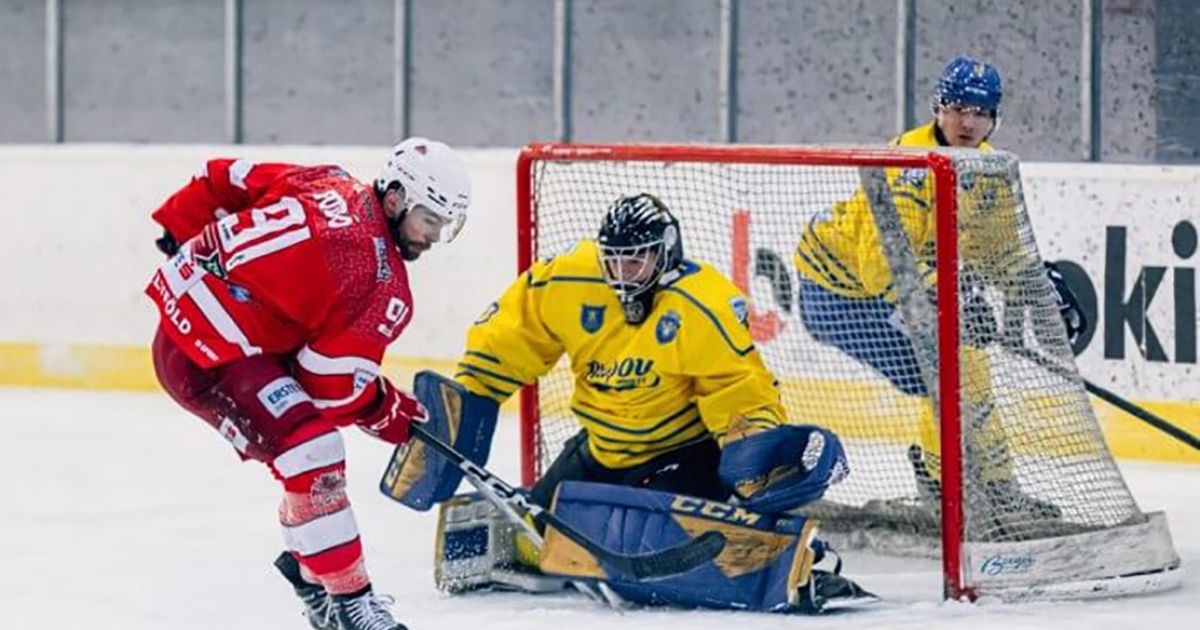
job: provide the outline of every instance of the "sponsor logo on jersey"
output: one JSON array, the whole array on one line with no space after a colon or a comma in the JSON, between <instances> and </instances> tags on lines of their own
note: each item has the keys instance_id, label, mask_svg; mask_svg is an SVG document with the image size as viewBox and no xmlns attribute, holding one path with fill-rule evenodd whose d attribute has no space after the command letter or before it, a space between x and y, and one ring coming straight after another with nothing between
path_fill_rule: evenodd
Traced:
<instances>
[{"instance_id":1,"label":"sponsor logo on jersey","mask_svg":"<svg viewBox=\"0 0 1200 630\"><path fill-rule=\"evenodd\" d=\"M311 400L309 396L295 379L289 376L284 376L270 382L257 392L257 397L263 405L275 418L279 418L290 409L299 404Z\"/></svg>"},{"instance_id":2,"label":"sponsor logo on jersey","mask_svg":"<svg viewBox=\"0 0 1200 630\"><path fill-rule=\"evenodd\" d=\"M194 339L194 346L209 359L215 362L219 359L217 353L209 346L200 339Z\"/></svg>"},{"instance_id":3,"label":"sponsor logo on jersey","mask_svg":"<svg viewBox=\"0 0 1200 630\"><path fill-rule=\"evenodd\" d=\"M166 285L161 272L153 276L152 285L158 293L159 301L164 317L170 321L179 332L185 335L190 334L193 328L190 321L180 310L178 301L171 293Z\"/></svg>"},{"instance_id":4,"label":"sponsor logo on jersey","mask_svg":"<svg viewBox=\"0 0 1200 630\"><path fill-rule=\"evenodd\" d=\"M337 229L351 226L354 221L344 198L335 190L327 190L313 195L321 212L327 221L330 228Z\"/></svg>"},{"instance_id":5,"label":"sponsor logo on jersey","mask_svg":"<svg viewBox=\"0 0 1200 630\"><path fill-rule=\"evenodd\" d=\"M227 286L228 292L232 299L241 303L247 303L251 301L252 295L249 289L239 285L231 284Z\"/></svg>"},{"instance_id":6,"label":"sponsor logo on jersey","mask_svg":"<svg viewBox=\"0 0 1200 630\"><path fill-rule=\"evenodd\" d=\"M377 283L386 283L390 281L392 277L392 272L388 258L388 245L386 237L373 237L373 245L377 265L376 276Z\"/></svg>"},{"instance_id":7,"label":"sponsor logo on jersey","mask_svg":"<svg viewBox=\"0 0 1200 630\"><path fill-rule=\"evenodd\" d=\"M730 299L729 304L738 322L744 327L749 328L749 307L746 298L742 296L736 296Z\"/></svg>"},{"instance_id":8,"label":"sponsor logo on jersey","mask_svg":"<svg viewBox=\"0 0 1200 630\"><path fill-rule=\"evenodd\" d=\"M647 389L657 387L661 381L661 377L653 372L654 360L641 357L629 357L610 363L592 360L588 363L585 379L591 387L601 392L618 392L636 389Z\"/></svg>"},{"instance_id":9,"label":"sponsor logo on jersey","mask_svg":"<svg viewBox=\"0 0 1200 630\"><path fill-rule=\"evenodd\" d=\"M679 313L673 310L669 310L660 318L656 326L655 331L656 338L659 344L665 344L673 341L676 337L681 324L681 317Z\"/></svg>"},{"instance_id":10,"label":"sponsor logo on jersey","mask_svg":"<svg viewBox=\"0 0 1200 630\"><path fill-rule=\"evenodd\" d=\"M694 515L727 522L752 526L761 519L761 515L729 504L678 495L672 501L671 510L678 513Z\"/></svg>"},{"instance_id":11,"label":"sponsor logo on jersey","mask_svg":"<svg viewBox=\"0 0 1200 630\"><path fill-rule=\"evenodd\" d=\"M584 330L589 333L594 333L602 328L604 321L605 306L595 306L584 304L581 311L581 325Z\"/></svg>"}]
</instances>

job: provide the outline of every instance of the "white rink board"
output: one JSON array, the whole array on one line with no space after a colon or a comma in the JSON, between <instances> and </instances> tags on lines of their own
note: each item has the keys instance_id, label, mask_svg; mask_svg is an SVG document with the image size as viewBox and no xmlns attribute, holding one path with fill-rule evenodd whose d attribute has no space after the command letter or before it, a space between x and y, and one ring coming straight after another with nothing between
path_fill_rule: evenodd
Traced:
<instances>
[{"instance_id":1,"label":"white rink board","mask_svg":"<svg viewBox=\"0 0 1200 630\"><path fill-rule=\"evenodd\" d=\"M210 157L225 156L304 163L339 163L361 178L373 177L386 150L381 147L296 147L64 145L0 147L0 196L4 208L0 235L0 342L70 343L136 345L148 343L155 325L155 313L140 291L160 258L152 244L159 231L147 215ZM1092 380L1142 397L1165 401L1200 401L1195 362L1181 362L1177 338L1196 340L1195 292L1189 304L1176 305L1176 296L1189 297L1181 288L1200 265L1200 256L1180 256L1171 241L1174 234L1185 245L1199 218L1200 168L1079 164L1026 164L1022 166L1026 194L1043 257L1073 261L1086 271L1098 295L1099 328L1080 358L1082 372ZM515 149L463 150L474 181L472 216L459 242L435 249L412 268L416 306L414 324L392 351L411 358L452 361L460 351L466 326L515 277ZM1126 325L1121 359L1104 356L1106 327L1120 327L1104 318L1105 290L1115 272L1124 276L1126 301L1142 267L1163 267L1162 280L1145 316L1166 357L1144 358ZM1111 268L1107 234L1114 228L1125 228L1124 270ZM771 246L790 252L786 238Z\"/></svg>"}]
</instances>

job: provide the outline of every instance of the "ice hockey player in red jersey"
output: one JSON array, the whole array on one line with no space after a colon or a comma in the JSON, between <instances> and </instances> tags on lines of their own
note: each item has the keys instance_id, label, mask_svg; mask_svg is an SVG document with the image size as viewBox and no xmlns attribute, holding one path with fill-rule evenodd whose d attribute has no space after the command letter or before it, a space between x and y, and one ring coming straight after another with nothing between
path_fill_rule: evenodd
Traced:
<instances>
[{"instance_id":1,"label":"ice hockey player in red jersey","mask_svg":"<svg viewBox=\"0 0 1200 630\"><path fill-rule=\"evenodd\" d=\"M152 214L165 231L157 246L169 256L145 290L160 310L161 321L153 346L154 367L162 387L179 404L208 423L232 444L242 459L263 462L284 487L279 519L287 549L275 562L305 604L309 625L319 630L403 630L372 589L354 516L346 493L345 454L339 428L355 425L377 438L396 444L408 441L411 422L424 420L425 411L416 399L392 385L379 369L386 348L410 324L413 306L406 265L438 242L452 240L464 223L470 199L470 182L465 168L448 145L411 137L395 147L374 186L359 181L337 166L301 166L216 158Z\"/></svg>"}]
</instances>

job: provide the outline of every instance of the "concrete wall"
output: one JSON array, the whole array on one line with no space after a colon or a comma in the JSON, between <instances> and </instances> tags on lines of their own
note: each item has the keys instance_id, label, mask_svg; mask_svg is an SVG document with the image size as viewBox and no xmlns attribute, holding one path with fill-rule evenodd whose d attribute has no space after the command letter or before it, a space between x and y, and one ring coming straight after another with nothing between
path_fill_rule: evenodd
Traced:
<instances>
[{"instance_id":1,"label":"concrete wall","mask_svg":"<svg viewBox=\"0 0 1200 630\"><path fill-rule=\"evenodd\" d=\"M47 139L46 103L45 24L44 0L4 0L0 5L0 142L41 142Z\"/></svg>"},{"instance_id":2,"label":"concrete wall","mask_svg":"<svg viewBox=\"0 0 1200 630\"><path fill-rule=\"evenodd\" d=\"M380 144L408 132L437 136L461 146L512 146L555 138L564 128L573 140L600 142L721 142L728 117L734 141L752 143L876 142L898 131L897 62L901 2L878 0L359 0L331 3L314 0L159 0L0 0L0 143L48 142L59 112L65 141L308 144ZM913 83L908 87L917 121L927 118L931 84L947 58L964 51L992 60L1006 80L1005 122L995 141L1030 160L1085 160L1082 58L1087 6L1101 5L1100 158L1120 162L1200 162L1200 84L1193 70L1200 61L1200 5L1190 0L958 0L911 0L915 18ZM46 100L56 73L47 71L47 15L47 7L60 6L62 104ZM559 6L570 7L563 75L566 99L555 101L555 13ZM240 6L241 44L239 83L229 80L226 58L227 6ZM731 80L722 85L721 22L723 7L733 7ZM723 116L722 90L728 88L733 115Z\"/></svg>"}]
</instances>

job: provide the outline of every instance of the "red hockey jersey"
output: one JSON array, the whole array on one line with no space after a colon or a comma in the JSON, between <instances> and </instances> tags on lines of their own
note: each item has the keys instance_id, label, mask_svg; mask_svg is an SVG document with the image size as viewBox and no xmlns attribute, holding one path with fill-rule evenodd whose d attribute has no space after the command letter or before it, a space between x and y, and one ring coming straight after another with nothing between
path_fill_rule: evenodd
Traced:
<instances>
[{"instance_id":1,"label":"red hockey jersey","mask_svg":"<svg viewBox=\"0 0 1200 630\"><path fill-rule=\"evenodd\" d=\"M152 215L183 246L156 273L145 291L161 311L164 331L201 367L210 368L256 354L282 355L293 361L295 377L319 407L348 421L375 398L385 347L399 336L412 317L412 299L405 264L388 231L382 208L371 186L358 181L336 166L307 167L221 159L208 162L205 170L158 208Z\"/></svg>"}]
</instances>

